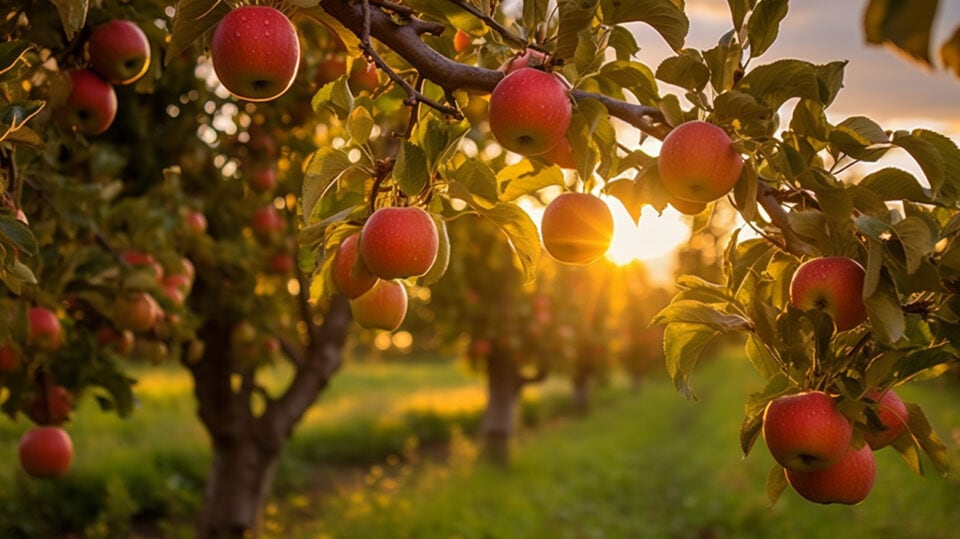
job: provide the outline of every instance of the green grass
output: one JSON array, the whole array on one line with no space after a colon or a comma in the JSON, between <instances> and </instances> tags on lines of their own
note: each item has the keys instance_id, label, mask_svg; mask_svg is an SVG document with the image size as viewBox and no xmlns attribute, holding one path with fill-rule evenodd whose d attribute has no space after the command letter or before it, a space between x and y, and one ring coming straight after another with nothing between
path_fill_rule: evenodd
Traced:
<instances>
[{"instance_id":1,"label":"green grass","mask_svg":"<svg viewBox=\"0 0 960 539\"><path fill-rule=\"evenodd\" d=\"M736 442L745 391L756 389L758 380L744 363L727 359L705 367L698 375L700 403L685 402L662 380L649 383L637 394L618 399L588 418L563 420L521 440L511 469L505 471L476 460L476 451L469 440L455 440L450 463L409 466L402 463L372 469L360 487L342 489L311 508L296 500L276 513L270 524L277 537L392 538L649 538L707 538L912 537L937 538L955 537L960 523L960 481L932 475L917 478L890 448L878 453L878 478L871 496L857 507L812 505L789 490L773 508L767 506L763 483L773 462L760 441L747 459L742 460ZM901 390L905 399L921 403L950 448L954 463L960 458L960 399L954 386L928 382ZM304 525L289 527L289 521L300 517Z\"/></svg>"}]
</instances>

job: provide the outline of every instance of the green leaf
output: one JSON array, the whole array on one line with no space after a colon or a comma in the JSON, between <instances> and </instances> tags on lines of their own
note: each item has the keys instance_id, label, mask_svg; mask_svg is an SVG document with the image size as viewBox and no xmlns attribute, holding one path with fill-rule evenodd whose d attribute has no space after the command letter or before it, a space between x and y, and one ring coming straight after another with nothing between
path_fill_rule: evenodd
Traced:
<instances>
[{"instance_id":1,"label":"green leaf","mask_svg":"<svg viewBox=\"0 0 960 539\"><path fill-rule=\"evenodd\" d=\"M893 142L907 150L914 158L923 170L930 184L936 199L951 204L960 200L960 150L951 139L939 133L924 129L916 129L908 135L897 133L894 137Z\"/></svg>"},{"instance_id":2,"label":"green leaf","mask_svg":"<svg viewBox=\"0 0 960 539\"><path fill-rule=\"evenodd\" d=\"M710 79L710 71L699 52L693 49L686 49L676 56L670 57L661 62L656 71L656 77L660 80L696 92L702 91Z\"/></svg>"},{"instance_id":3,"label":"green leaf","mask_svg":"<svg viewBox=\"0 0 960 539\"><path fill-rule=\"evenodd\" d=\"M620 179L608 183L605 188L608 194L617 198L621 202L632 218L634 222L638 222L641 216L644 203L644 199L641 186L635 181L626 179Z\"/></svg>"},{"instance_id":4,"label":"green leaf","mask_svg":"<svg viewBox=\"0 0 960 539\"><path fill-rule=\"evenodd\" d=\"M816 66L816 70L820 92L820 102L825 106L829 106L834 100L843 86L843 78L845 68L848 62L845 60L831 62L827 64Z\"/></svg>"},{"instance_id":5,"label":"green leaf","mask_svg":"<svg viewBox=\"0 0 960 539\"><path fill-rule=\"evenodd\" d=\"M769 507L775 505L788 485L784 468L778 464L774 464L768 474L765 484L765 491Z\"/></svg>"},{"instance_id":6,"label":"green leaf","mask_svg":"<svg viewBox=\"0 0 960 539\"><path fill-rule=\"evenodd\" d=\"M939 473L944 476L948 473L949 469L947 449L932 428L922 409L918 405L905 402L908 413L907 427L914 440L920 447L930 460Z\"/></svg>"},{"instance_id":7,"label":"green leaf","mask_svg":"<svg viewBox=\"0 0 960 539\"><path fill-rule=\"evenodd\" d=\"M374 121L367 108L361 106L353 109L350 113L347 120L347 131L352 139L357 143L362 144L367 142L374 126Z\"/></svg>"},{"instance_id":8,"label":"green leaf","mask_svg":"<svg viewBox=\"0 0 960 539\"><path fill-rule=\"evenodd\" d=\"M777 109L788 99L796 97L804 98L825 104L820 91L820 84L818 80L816 66L806 61L791 59L783 59L754 68L741 79L735 88L753 96L773 109Z\"/></svg>"},{"instance_id":9,"label":"green leaf","mask_svg":"<svg viewBox=\"0 0 960 539\"><path fill-rule=\"evenodd\" d=\"M756 3L756 0L727 0L728 6L731 13L733 26L735 31L740 29L748 12L753 8Z\"/></svg>"},{"instance_id":10,"label":"green leaf","mask_svg":"<svg viewBox=\"0 0 960 539\"><path fill-rule=\"evenodd\" d=\"M348 56L355 58L361 57L360 41L356 34L347 28L337 19L327 13L323 8L318 6L313 8L301 9L300 13L312 19L329 30L332 34L336 36L343 45ZM431 13L437 13L445 7L459 14L453 27L461 28L466 31L482 29L482 24L477 18L462 10L457 9L452 3L441 3L431 2ZM407 0L405 4L412 5L416 0ZM413 9L420 11L417 7Z\"/></svg>"},{"instance_id":11,"label":"green leaf","mask_svg":"<svg viewBox=\"0 0 960 539\"><path fill-rule=\"evenodd\" d=\"M730 90L719 95L715 100L714 106L716 118L720 123L726 123L737 120L741 122L768 121L773 117L774 111L771 107L757 101L756 97L737 90Z\"/></svg>"},{"instance_id":12,"label":"green leaf","mask_svg":"<svg viewBox=\"0 0 960 539\"><path fill-rule=\"evenodd\" d=\"M431 214L437 228L439 240L437 257L435 262L427 273L419 279L419 284L426 286L436 283L446 272L449 266L451 257L450 240L445 221L439 215Z\"/></svg>"},{"instance_id":13,"label":"green leaf","mask_svg":"<svg viewBox=\"0 0 960 539\"><path fill-rule=\"evenodd\" d=\"M915 60L930 66L930 45L931 29L937 8L938 0L870 0L864 15L863 23L866 41L873 44L887 43L904 52Z\"/></svg>"},{"instance_id":14,"label":"green leaf","mask_svg":"<svg viewBox=\"0 0 960 539\"><path fill-rule=\"evenodd\" d=\"M745 221L752 221L756 215L758 186L759 179L752 160L749 160L744 163L740 177L734 188L734 199L739 212Z\"/></svg>"},{"instance_id":15,"label":"green leaf","mask_svg":"<svg viewBox=\"0 0 960 539\"><path fill-rule=\"evenodd\" d=\"M490 166L482 160L474 158L468 158L461 165L452 175L452 179L458 182L462 185L473 195L481 198L493 204L497 202L498 198L497 178Z\"/></svg>"},{"instance_id":16,"label":"green leaf","mask_svg":"<svg viewBox=\"0 0 960 539\"><path fill-rule=\"evenodd\" d=\"M419 144L425 153L429 172L434 174L440 164L446 162L450 154L455 151L463 137L470 131L470 123L466 120L458 122L449 122L439 119L436 114L428 111L428 116L421 119L417 126L413 140Z\"/></svg>"},{"instance_id":17,"label":"green leaf","mask_svg":"<svg viewBox=\"0 0 960 539\"><path fill-rule=\"evenodd\" d=\"M881 342L888 345L894 345L905 336L906 323L897 292L893 284L887 276L882 274L876 288L872 294L865 298L865 302L871 327L876 338Z\"/></svg>"},{"instance_id":18,"label":"green leaf","mask_svg":"<svg viewBox=\"0 0 960 539\"><path fill-rule=\"evenodd\" d=\"M4 236L7 240L19 250L24 253L33 256L38 254L38 248L37 243L29 227L11 215L0 215L0 235Z\"/></svg>"},{"instance_id":19,"label":"green leaf","mask_svg":"<svg viewBox=\"0 0 960 539\"><path fill-rule=\"evenodd\" d=\"M947 69L953 72L954 76L960 78L960 26L958 26L950 38L943 43L940 49L940 56L943 66Z\"/></svg>"},{"instance_id":20,"label":"green leaf","mask_svg":"<svg viewBox=\"0 0 960 539\"><path fill-rule=\"evenodd\" d=\"M346 152L329 147L323 147L311 156L306 168L302 189L303 217L307 223L311 223L314 209L320 199L327 191L346 170L353 166Z\"/></svg>"},{"instance_id":21,"label":"green leaf","mask_svg":"<svg viewBox=\"0 0 960 539\"><path fill-rule=\"evenodd\" d=\"M22 60L25 55L33 46L30 42L19 40L14 40L3 43L0 43L0 76L12 69Z\"/></svg>"},{"instance_id":22,"label":"green leaf","mask_svg":"<svg viewBox=\"0 0 960 539\"><path fill-rule=\"evenodd\" d=\"M930 194L926 188L922 187L913 175L900 169L889 167L873 172L864 177L858 185L865 188L869 189L884 201L907 200L922 203L931 203Z\"/></svg>"},{"instance_id":23,"label":"green leaf","mask_svg":"<svg viewBox=\"0 0 960 539\"><path fill-rule=\"evenodd\" d=\"M564 180L562 171L556 167L551 166L547 167L542 166L529 160L524 160L506 167L496 174L496 180L502 191L500 199L505 202L512 201L524 195L531 194L547 186L556 185L562 186Z\"/></svg>"},{"instance_id":24,"label":"green leaf","mask_svg":"<svg viewBox=\"0 0 960 539\"><path fill-rule=\"evenodd\" d=\"M607 79L633 94L641 104L655 105L659 98L659 93L654 74L647 66L638 62L621 60L617 60L603 65L595 78Z\"/></svg>"},{"instance_id":25,"label":"green leaf","mask_svg":"<svg viewBox=\"0 0 960 539\"><path fill-rule=\"evenodd\" d=\"M750 329L752 323L747 319L739 315L727 313L713 308L709 305L698 301L682 300L674 301L655 316L650 324L667 324L680 323L701 325L716 331L725 332Z\"/></svg>"},{"instance_id":26,"label":"green leaf","mask_svg":"<svg viewBox=\"0 0 960 539\"><path fill-rule=\"evenodd\" d=\"M900 241L905 253L907 274L913 274L925 259L933 253L936 240L934 233L922 218L910 216L893 225L893 230Z\"/></svg>"},{"instance_id":27,"label":"green leaf","mask_svg":"<svg viewBox=\"0 0 960 539\"><path fill-rule=\"evenodd\" d=\"M889 139L883 128L870 119L862 116L854 116L846 119L830 130L829 141L839 150L857 159L868 161L876 161L886 152ZM867 148L872 146L881 144L886 146L879 148Z\"/></svg>"},{"instance_id":28,"label":"green leaf","mask_svg":"<svg viewBox=\"0 0 960 539\"><path fill-rule=\"evenodd\" d=\"M168 65L173 59L178 57L189 47L206 32L215 26L231 9L230 4L224 0L181 0L177 5L171 38L165 54L164 65Z\"/></svg>"},{"instance_id":29,"label":"green leaf","mask_svg":"<svg viewBox=\"0 0 960 539\"><path fill-rule=\"evenodd\" d=\"M523 10L522 15L523 27L532 29L536 27L547 20L549 0L527 0L523 2ZM432 8L437 2L434 1L430 3Z\"/></svg>"},{"instance_id":30,"label":"green leaf","mask_svg":"<svg viewBox=\"0 0 960 539\"><path fill-rule=\"evenodd\" d=\"M689 27L689 22L684 12L672 0L601 0L601 7L603 22L610 25L632 22L643 22L648 24L656 30L673 50L678 51L682 49Z\"/></svg>"},{"instance_id":31,"label":"green leaf","mask_svg":"<svg viewBox=\"0 0 960 539\"><path fill-rule=\"evenodd\" d=\"M558 2L559 14L559 22L557 36L557 44L553 54L557 57L566 60L572 58L579 44L581 31L592 29L598 6L598 0L581 1L577 0L562 0Z\"/></svg>"},{"instance_id":32,"label":"green leaf","mask_svg":"<svg viewBox=\"0 0 960 539\"><path fill-rule=\"evenodd\" d=\"M428 183L430 178L427 167L426 156L422 148L405 140L398 153L393 170L393 175L402 191L409 196L415 196L421 192Z\"/></svg>"},{"instance_id":33,"label":"green leaf","mask_svg":"<svg viewBox=\"0 0 960 539\"><path fill-rule=\"evenodd\" d=\"M777 38L780 23L788 12L788 0L760 0L754 9L748 23L748 32L750 55L752 59L763 54Z\"/></svg>"},{"instance_id":34,"label":"green leaf","mask_svg":"<svg viewBox=\"0 0 960 539\"><path fill-rule=\"evenodd\" d=\"M665 327L663 343L667 370L677 390L685 399L697 400L690 384L690 379L694 369L706 347L715 337L719 336L721 332L708 329L699 324L671 323Z\"/></svg>"},{"instance_id":35,"label":"green leaf","mask_svg":"<svg viewBox=\"0 0 960 539\"><path fill-rule=\"evenodd\" d=\"M50 0L55 5L61 20L67 39L72 40L78 31L84 27L89 7L89 0Z\"/></svg>"},{"instance_id":36,"label":"green leaf","mask_svg":"<svg viewBox=\"0 0 960 539\"><path fill-rule=\"evenodd\" d=\"M773 379L780 371L776 357L773 351L755 334L749 334L747 340L745 347L745 351L748 358L764 379Z\"/></svg>"},{"instance_id":37,"label":"green leaf","mask_svg":"<svg viewBox=\"0 0 960 539\"><path fill-rule=\"evenodd\" d=\"M343 75L335 80L328 83L319 89L312 99L311 104L314 111L319 111L325 107L328 107L337 114L339 118L344 119L350 114L354 106L353 96L349 88L346 75Z\"/></svg>"},{"instance_id":38,"label":"green leaf","mask_svg":"<svg viewBox=\"0 0 960 539\"><path fill-rule=\"evenodd\" d=\"M703 57L710 70L712 87L720 94L733 88L736 74L741 65L742 47L736 39L736 34L731 31L716 47L703 52Z\"/></svg>"},{"instance_id":39,"label":"green leaf","mask_svg":"<svg viewBox=\"0 0 960 539\"><path fill-rule=\"evenodd\" d=\"M636 55L640 50L640 48L633 33L621 26L616 26L612 28L608 41L608 46L614 49L617 61L628 61Z\"/></svg>"}]
</instances>

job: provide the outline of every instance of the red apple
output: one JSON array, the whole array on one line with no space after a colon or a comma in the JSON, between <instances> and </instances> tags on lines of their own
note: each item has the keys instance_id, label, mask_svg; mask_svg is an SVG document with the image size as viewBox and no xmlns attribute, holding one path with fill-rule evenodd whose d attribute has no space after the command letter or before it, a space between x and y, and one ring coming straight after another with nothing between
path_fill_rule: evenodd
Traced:
<instances>
[{"instance_id":1,"label":"red apple","mask_svg":"<svg viewBox=\"0 0 960 539\"><path fill-rule=\"evenodd\" d=\"M355 320L361 327L393 331L401 325L406 315L408 299L406 289L399 281L381 279L368 291L357 298L350 300L350 308Z\"/></svg>"},{"instance_id":2,"label":"red apple","mask_svg":"<svg viewBox=\"0 0 960 539\"><path fill-rule=\"evenodd\" d=\"M348 80L351 91L358 94L365 91L369 93L374 93L379 87L380 83L378 70L374 62L356 62L353 67L351 74Z\"/></svg>"},{"instance_id":3,"label":"red apple","mask_svg":"<svg viewBox=\"0 0 960 539\"><path fill-rule=\"evenodd\" d=\"M822 257L807 261L799 266L793 275L790 285L790 302L794 307L804 310L818 309L830 315L836 325L838 332L855 328L867 318L867 311L862 297L865 277L865 271L857 261L843 257Z\"/></svg>"},{"instance_id":4,"label":"red apple","mask_svg":"<svg viewBox=\"0 0 960 539\"><path fill-rule=\"evenodd\" d=\"M181 258L179 262L179 267L172 273L181 273L187 277L192 284L195 279L196 274L194 264L187 258Z\"/></svg>"},{"instance_id":5,"label":"red apple","mask_svg":"<svg viewBox=\"0 0 960 539\"><path fill-rule=\"evenodd\" d=\"M536 50L528 48L521 54L509 59L498 69L506 74L511 73L520 69L528 67L533 68L540 68L544 66L546 62L546 54Z\"/></svg>"},{"instance_id":6,"label":"red apple","mask_svg":"<svg viewBox=\"0 0 960 539\"><path fill-rule=\"evenodd\" d=\"M267 268L269 272L278 275L288 275L294 270L294 261L292 256L289 253L281 252L272 255L267 261Z\"/></svg>"},{"instance_id":7,"label":"red apple","mask_svg":"<svg viewBox=\"0 0 960 539\"><path fill-rule=\"evenodd\" d=\"M73 408L74 398L73 394L62 386L55 384L47 384L45 392L41 391L33 394L30 400L26 411L28 416L36 423L42 425L58 425L68 421Z\"/></svg>"},{"instance_id":8,"label":"red apple","mask_svg":"<svg viewBox=\"0 0 960 539\"><path fill-rule=\"evenodd\" d=\"M252 217L251 224L255 235L263 241L275 239L286 229L286 223L280 216L276 209L273 205L268 205L255 212Z\"/></svg>"},{"instance_id":9,"label":"red apple","mask_svg":"<svg viewBox=\"0 0 960 539\"><path fill-rule=\"evenodd\" d=\"M361 233L355 233L344 239L339 246L334 256L332 268L332 276L334 283L341 292L351 299L358 297L372 288L379 278L370 271L362 258L358 257L358 247Z\"/></svg>"},{"instance_id":10,"label":"red apple","mask_svg":"<svg viewBox=\"0 0 960 539\"><path fill-rule=\"evenodd\" d=\"M112 86L91 70L84 69L70 71L71 90L64 108L63 121L69 126L75 129L82 134L89 136L101 134L109 128L116 116L118 105L116 94Z\"/></svg>"},{"instance_id":11,"label":"red apple","mask_svg":"<svg viewBox=\"0 0 960 539\"><path fill-rule=\"evenodd\" d=\"M252 190L259 193L272 192L277 186L276 170L272 167L263 167L255 170L251 173L249 180L249 184Z\"/></svg>"},{"instance_id":12,"label":"red apple","mask_svg":"<svg viewBox=\"0 0 960 539\"><path fill-rule=\"evenodd\" d=\"M90 58L93 69L108 82L118 85L130 84L143 76L149 67L151 52L150 44L146 36L139 26L129 20L112 20L97 26L92 32L88 42Z\"/></svg>"},{"instance_id":13,"label":"red apple","mask_svg":"<svg viewBox=\"0 0 960 539\"><path fill-rule=\"evenodd\" d=\"M36 478L55 478L63 476L70 469L73 453L73 445L69 436L62 428L49 426L42 426L33 428L24 433L20 440L18 453L21 466L26 473Z\"/></svg>"},{"instance_id":14,"label":"red apple","mask_svg":"<svg viewBox=\"0 0 960 539\"><path fill-rule=\"evenodd\" d=\"M692 216L697 215L705 210L707 206L707 203L690 201L674 197L671 197L668 202L674 209L683 214Z\"/></svg>"},{"instance_id":15,"label":"red apple","mask_svg":"<svg viewBox=\"0 0 960 539\"><path fill-rule=\"evenodd\" d=\"M346 62L342 53L330 53L318 64L316 74L314 80L318 86L323 86L335 80L346 73Z\"/></svg>"},{"instance_id":16,"label":"red apple","mask_svg":"<svg viewBox=\"0 0 960 539\"><path fill-rule=\"evenodd\" d=\"M838 503L852 505L859 503L867 497L872 489L876 478L876 464L873 452L869 446L865 444L861 449L848 448L842 457L834 465L822 470L809 471L785 470L787 480L796 492L808 500L823 504Z\"/></svg>"},{"instance_id":17,"label":"red apple","mask_svg":"<svg viewBox=\"0 0 960 539\"><path fill-rule=\"evenodd\" d=\"M114 321L117 326L130 330L136 333L145 333L153 329L163 316L163 311L151 294L141 291L133 291L126 295L117 296L114 303Z\"/></svg>"},{"instance_id":18,"label":"red apple","mask_svg":"<svg viewBox=\"0 0 960 539\"><path fill-rule=\"evenodd\" d=\"M162 280L164 273L164 268L156 260L153 256L138 250L129 249L124 251L120 254L120 258L127 264L133 267L145 266L149 266L158 282Z\"/></svg>"},{"instance_id":19,"label":"red apple","mask_svg":"<svg viewBox=\"0 0 960 539\"><path fill-rule=\"evenodd\" d=\"M572 106L564 84L554 75L533 68L522 68L505 76L494 89L490 97L489 114L490 129L496 139L506 149L526 156L543 155L564 138L572 116Z\"/></svg>"},{"instance_id":20,"label":"red apple","mask_svg":"<svg viewBox=\"0 0 960 539\"><path fill-rule=\"evenodd\" d=\"M28 338L28 342L32 345L42 350L51 351L55 351L61 347L63 339L62 328L60 321L51 310L41 307L32 307L28 312L29 331Z\"/></svg>"},{"instance_id":21,"label":"red apple","mask_svg":"<svg viewBox=\"0 0 960 539\"><path fill-rule=\"evenodd\" d=\"M206 232L208 224L205 215L201 212L194 210L188 210L184 216L184 224L189 231L196 235L201 235Z\"/></svg>"},{"instance_id":22,"label":"red apple","mask_svg":"<svg viewBox=\"0 0 960 539\"><path fill-rule=\"evenodd\" d=\"M221 83L235 96L252 101L266 101L274 99L285 93L292 84L297 72L300 60L300 47L296 30L288 18L276 8L265 6L241 6L227 13L216 27L211 42L211 53L214 69Z\"/></svg>"},{"instance_id":23,"label":"red apple","mask_svg":"<svg viewBox=\"0 0 960 539\"><path fill-rule=\"evenodd\" d=\"M179 273L173 273L164 277L162 283L164 288L170 287L171 288L175 288L179 290L185 295L189 292L192 286L192 280L188 275Z\"/></svg>"},{"instance_id":24,"label":"red apple","mask_svg":"<svg viewBox=\"0 0 960 539\"><path fill-rule=\"evenodd\" d=\"M565 136L555 145L540 157L550 163L565 169L575 169L577 168L572 148Z\"/></svg>"},{"instance_id":25,"label":"red apple","mask_svg":"<svg viewBox=\"0 0 960 539\"><path fill-rule=\"evenodd\" d=\"M808 391L777 398L768 403L763 416L762 431L769 452L778 463L787 469L805 471L822 470L831 466L843 457L850 445L852 437L852 424L837 408L832 397L820 391Z\"/></svg>"},{"instance_id":26,"label":"red apple","mask_svg":"<svg viewBox=\"0 0 960 539\"><path fill-rule=\"evenodd\" d=\"M119 333L109 326L105 326L98 329L96 333L97 341L100 346L106 348L113 348L119 355L127 355L133 350L135 339L133 332L129 330L122 330Z\"/></svg>"},{"instance_id":27,"label":"red apple","mask_svg":"<svg viewBox=\"0 0 960 539\"><path fill-rule=\"evenodd\" d=\"M454 36L453 41L453 45L454 49L458 54L468 49L472 44L472 39L470 35L462 30L458 29Z\"/></svg>"},{"instance_id":28,"label":"red apple","mask_svg":"<svg viewBox=\"0 0 960 539\"><path fill-rule=\"evenodd\" d=\"M704 121L689 121L676 127L664 138L658 160L658 170L664 186L674 197L695 202L709 202L722 197L734 187L740 176L743 164L743 158L733 145L731 139L724 130L719 127Z\"/></svg>"},{"instance_id":29,"label":"red apple","mask_svg":"<svg viewBox=\"0 0 960 539\"><path fill-rule=\"evenodd\" d=\"M439 237L437 228L430 214L418 207L384 207L374 212L363 226L359 241L359 253L371 272L382 279L403 278L422 275L428 272L437 258L439 245Z\"/></svg>"},{"instance_id":30,"label":"red apple","mask_svg":"<svg viewBox=\"0 0 960 539\"><path fill-rule=\"evenodd\" d=\"M909 413L902 399L892 390L882 393L875 391L866 394L869 400L877 404L876 412L885 429L875 433L866 431L864 438L867 444L874 450L887 446L900 436L907 428Z\"/></svg>"},{"instance_id":31,"label":"red apple","mask_svg":"<svg viewBox=\"0 0 960 539\"><path fill-rule=\"evenodd\" d=\"M549 254L558 261L570 264L588 264L600 257L608 250L613 234L614 221L609 207L599 198L593 195L584 193L563 193L548 204L542 216L541 230L544 246Z\"/></svg>"},{"instance_id":32,"label":"red apple","mask_svg":"<svg viewBox=\"0 0 960 539\"><path fill-rule=\"evenodd\" d=\"M0 348L0 374L7 374L15 372L19 368L20 362L19 352L10 345L2 345Z\"/></svg>"}]
</instances>

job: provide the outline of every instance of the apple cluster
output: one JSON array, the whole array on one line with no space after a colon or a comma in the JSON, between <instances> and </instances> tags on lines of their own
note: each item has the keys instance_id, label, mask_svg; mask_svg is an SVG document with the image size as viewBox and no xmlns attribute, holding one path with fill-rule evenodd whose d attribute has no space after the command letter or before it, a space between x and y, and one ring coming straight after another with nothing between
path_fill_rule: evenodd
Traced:
<instances>
[{"instance_id":1,"label":"apple cluster","mask_svg":"<svg viewBox=\"0 0 960 539\"><path fill-rule=\"evenodd\" d=\"M439 232L432 216L420 207L383 207L375 211L367 220L360 231L347 236L339 245L333 259L332 276L336 288L350 299L350 308L357 323L363 327L393 331L401 325L406 315L408 299L406 289L400 280L423 275L430 271L437 259L439 247Z\"/></svg>"},{"instance_id":2,"label":"apple cluster","mask_svg":"<svg viewBox=\"0 0 960 539\"><path fill-rule=\"evenodd\" d=\"M111 126L116 116L118 105L113 85L127 85L139 80L146 72L150 64L151 52L150 43L141 28L130 20L111 20L94 28L87 43L91 67L72 70L68 72L71 90L64 106L63 122L68 126L87 136L100 135Z\"/></svg>"},{"instance_id":3,"label":"apple cluster","mask_svg":"<svg viewBox=\"0 0 960 539\"><path fill-rule=\"evenodd\" d=\"M801 497L817 503L858 504L870 494L876 477L876 464L873 452L892 443L907 432L908 410L900 398L893 390L869 392L865 397L880 423L879 427L866 429L862 434L862 443L856 443L854 424L839 410L833 397L822 391L807 391L777 398L769 402L764 412L762 427L763 438L772 457L783 467L786 480Z\"/></svg>"}]
</instances>

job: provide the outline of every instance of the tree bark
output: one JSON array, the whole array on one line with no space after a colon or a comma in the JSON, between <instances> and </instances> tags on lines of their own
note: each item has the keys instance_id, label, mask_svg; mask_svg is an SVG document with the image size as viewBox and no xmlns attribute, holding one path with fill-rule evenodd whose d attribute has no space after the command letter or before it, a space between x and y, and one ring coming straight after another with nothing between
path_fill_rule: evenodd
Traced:
<instances>
[{"instance_id":1,"label":"tree bark","mask_svg":"<svg viewBox=\"0 0 960 539\"><path fill-rule=\"evenodd\" d=\"M509 462L511 441L516 422L517 406L523 384L517 365L501 347L494 345L486 361L488 388L488 399L482 425L483 447L483 455L494 463L506 466Z\"/></svg>"},{"instance_id":2,"label":"tree bark","mask_svg":"<svg viewBox=\"0 0 960 539\"><path fill-rule=\"evenodd\" d=\"M573 399L575 410L581 414L585 414L589 412L591 397L591 385L589 376L575 376L573 380Z\"/></svg>"},{"instance_id":3,"label":"tree bark","mask_svg":"<svg viewBox=\"0 0 960 539\"><path fill-rule=\"evenodd\" d=\"M198 536L208 538L240 538L251 532L256 535L260 527L261 510L267 501L280 453L266 450L258 445L257 440L246 436L232 439L216 440L213 445L214 457L206 484Z\"/></svg>"}]
</instances>

